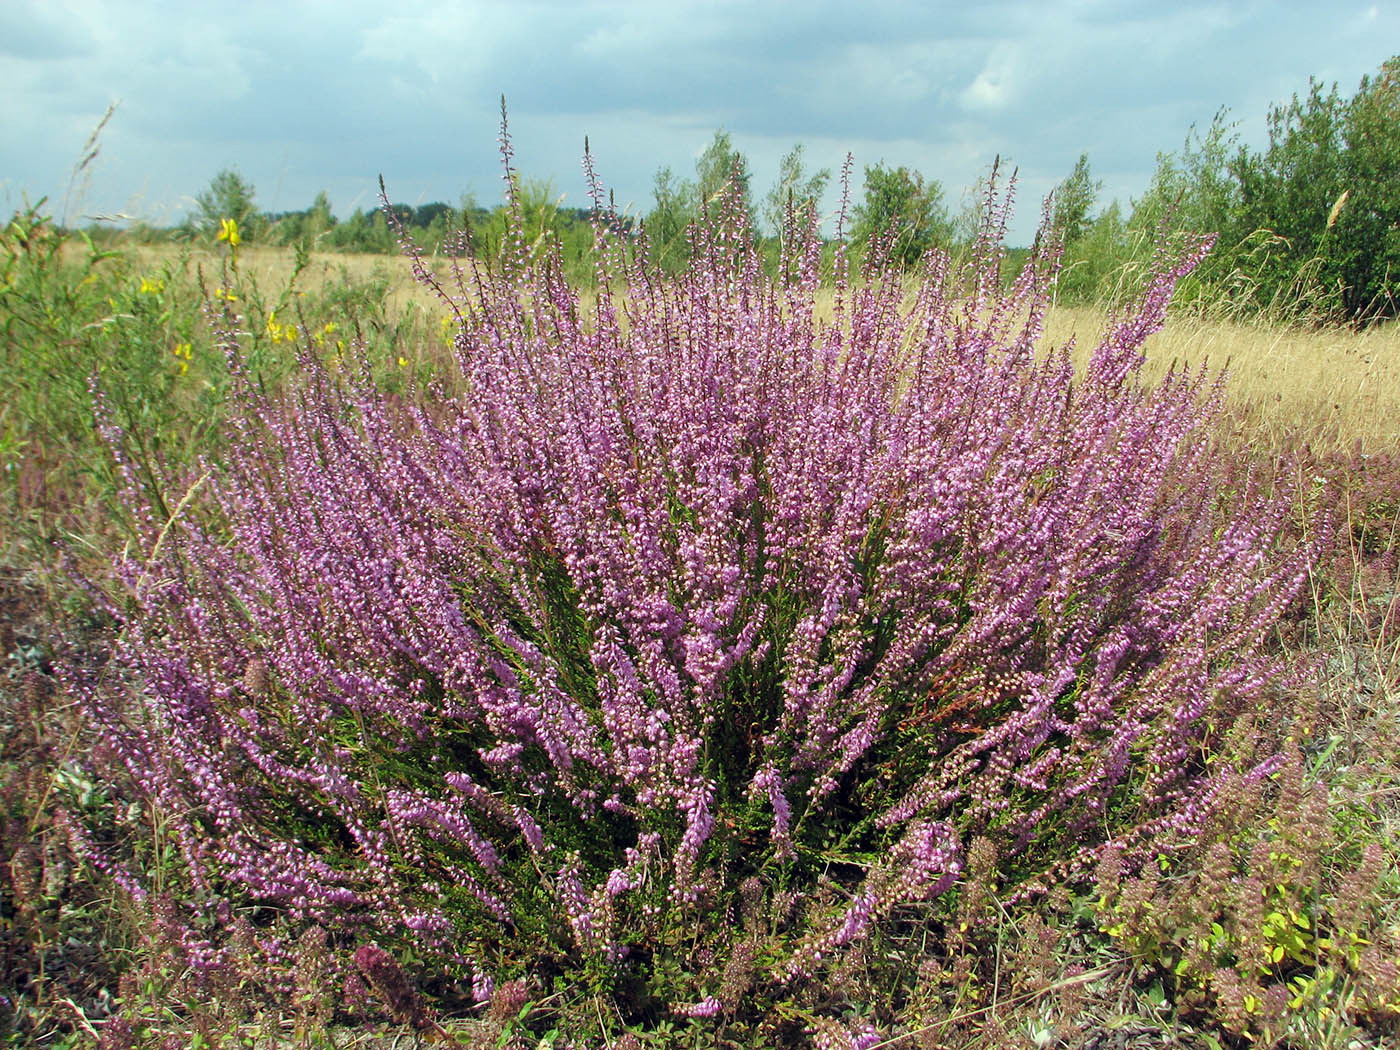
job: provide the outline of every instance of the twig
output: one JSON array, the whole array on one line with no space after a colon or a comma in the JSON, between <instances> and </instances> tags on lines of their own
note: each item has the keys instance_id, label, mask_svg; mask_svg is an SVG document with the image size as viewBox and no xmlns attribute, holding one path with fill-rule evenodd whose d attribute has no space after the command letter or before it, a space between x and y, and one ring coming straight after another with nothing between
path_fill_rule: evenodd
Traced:
<instances>
[{"instance_id":1,"label":"twig","mask_svg":"<svg viewBox=\"0 0 1400 1050\"><path fill-rule=\"evenodd\" d=\"M1001 1004L1005 1006L1018 1006L1071 986L1111 976L1113 971L1119 964L1115 963L1069 977L1063 978L1043 988L1010 997ZM955 1014L936 1024L897 1035L871 1046L867 1050L882 1050L926 1033L943 1030L956 1023L994 1012L997 1004L992 1004Z\"/></svg>"}]
</instances>

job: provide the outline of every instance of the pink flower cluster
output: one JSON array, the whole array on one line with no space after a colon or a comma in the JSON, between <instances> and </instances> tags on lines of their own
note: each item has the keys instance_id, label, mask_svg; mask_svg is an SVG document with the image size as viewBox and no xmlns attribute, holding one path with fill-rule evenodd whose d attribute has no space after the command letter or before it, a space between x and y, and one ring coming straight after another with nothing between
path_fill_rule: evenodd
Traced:
<instances>
[{"instance_id":1,"label":"pink flower cluster","mask_svg":"<svg viewBox=\"0 0 1400 1050\"><path fill-rule=\"evenodd\" d=\"M693 232L694 264L678 279L664 279L600 217L597 293L585 298L521 246L496 273L467 263L446 302L460 317L453 388L401 405L363 381L344 390L310 358L294 395L269 400L244 377L224 461L207 469L216 508L149 516L148 545L119 566L132 595L114 673L87 687L88 705L168 820L191 876L209 892L259 901L305 922L364 926L489 970L507 952L575 952L619 963L660 922L731 904L745 878L819 871L830 825L860 797L873 807L857 846L888 858L853 884L848 912L802 932L810 949L839 950L896 903L942 894L962 870L961 841L989 834L1003 856L1061 858L1091 849L1108 818L1165 835L1192 831L1204 730L1266 695L1279 670L1262 643L1305 577L1308 552L1278 549L1290 504L1286 485L1261 473L1221 499L1222 458L1210 431L1221 393L1204 375L1174 373L1151 389L1138 379L1145 338L1160 326L1174 285L1206 248L1164 261L1139 304L1112 324L1077 377L1067 349L1038 348L1056 258L1039 255L1003 290L999 241L1008 202L990 199L982 242L967 273L935 255L911 299L895 266L850 279L838 248L833 302L820 283L822 242L812 226L771 280L732 200ZM137 682L133 706L113 684Z\"/></svg>"}]
</instances>

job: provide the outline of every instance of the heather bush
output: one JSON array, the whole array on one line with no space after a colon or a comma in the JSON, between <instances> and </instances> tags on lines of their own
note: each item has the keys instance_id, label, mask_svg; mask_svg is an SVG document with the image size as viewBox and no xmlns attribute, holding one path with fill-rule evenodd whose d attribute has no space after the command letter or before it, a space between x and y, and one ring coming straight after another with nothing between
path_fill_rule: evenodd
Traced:
<instances>
[{"instance_id":1,"label":"heather bush","mask_svg":"<svg viewBox=\"0 0 1400 1050\"><path fill-rule=\"evenodd\" d=\"M1124 872L1189 847L1273 760L1248 748L1216 749L1242 717L1277 703L1282 665L1265 640L1304 580L1311 551L1280 541L1292 506L1285 479L1248 471L1230 489L1211 430L1221 390L1206 375L1174 373L1151 389L1138 378L1145 340L1206 245L1159 261L1144 294L1116 318L1077 377L1067 350L1036 345L1056 264L1052 238L1003 293L1000 240L1011 196L990 195L978 247L965 271L933 252L907 297L899 265L876 248L853 280L841 256L829 319L817 307L821 244L814 224L783 239L790 248L777 283L766 278L737 195L722 199L691 232L692 262L678 278L659 274L635 245L619 242L597 196L597 292L585 310L556 259L517 239L496 268L461 262L453 292L459 377L436 397L395 398L329 373L306 353L300 388L283 398L267 396L242 364L236 303L228 308L220 340L228 354L238 404L226 428L222 461L171 485L158 512L128 471L128 495L146 535L116 566L124 592L110 608L124 625L102 680L73 675L109 746L162 817L186 889L181 948L191 971L216 977L253 953L265 960L268 985L291 996L294 938L328 930L326 980L364 984L419 1027L435 1025L417 991L509 999L511 1012L526 993L606 994L596 1025L616 1031L711 1019L756 1025L768 1013L829 1045L866 1045L892 1021L910 952L956 929L959 898L987 890L1024 900L1100 869L1106 848ZM846 1016L854 965L875 1013ZM982 891L969 888L969 850L979 846ZM136 870L116 876L137 896L148 893ZM411 255L424 282L451 287Z\"/></svg>"}]
</instances>

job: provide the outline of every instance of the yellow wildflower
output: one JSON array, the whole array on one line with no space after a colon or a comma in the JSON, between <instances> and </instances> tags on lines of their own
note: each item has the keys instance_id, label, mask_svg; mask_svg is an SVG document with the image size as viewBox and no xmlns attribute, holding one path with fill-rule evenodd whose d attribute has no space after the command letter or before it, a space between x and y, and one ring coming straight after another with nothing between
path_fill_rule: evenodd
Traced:
<instances>
[{"instance_id":1,"label":"yellow wildflower","mask_svg":"<svg viewBox=\"0 0 1400 1050\"><path fill-rule=\"evenodd\" d=\"M138 294L158 294L164 290L165 285L163 280L149 278L142 276Z\"/></svg>"},{"instance_id":2,"label":"yellow wildflower","mask_svg":"<svg viewBox=\"0 0 1400 1050\"><path fill-rule=\"evenodd\" d=\"M236 248L241 242L236 220L224 217L221 221L221 228L216 239L220 241L227 241L231 248Z\"/></svg>"}]
</instances>

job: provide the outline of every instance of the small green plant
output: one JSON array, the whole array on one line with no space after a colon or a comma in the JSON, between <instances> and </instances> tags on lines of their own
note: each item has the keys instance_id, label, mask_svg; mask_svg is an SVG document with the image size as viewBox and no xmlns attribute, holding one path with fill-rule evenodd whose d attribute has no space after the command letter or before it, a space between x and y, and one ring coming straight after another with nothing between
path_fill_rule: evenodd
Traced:
<instances>
[{"instance_id":1,"label":"small green plant","mask_svg":"<svg viewBox=\"0 0 1400 1050\"><path fill-rule=\"evenodd\" d=\"M215 272L205 272L187 247L153 265L115 240L100 245L83 232L63 229L44 213L42 203L15 215L0 233L0 444L0 506L9 561L50 565L54 541L92 547L125 520L115 493L132 482L161 492L159 479L204 456L218 459L228 375L217 327L239 332L245 367L266 389L278 389L296 373L298 351L313 354L334 371L352 373L368 362L387 389L398 392L427 379L435 362L447 356L438 324L418 307L392 308L387 277L352 279L347 272L304 289L309 256L298 248L290 274L268 290L241 260L245 230L234 217L221 218L206 242L221 252ZM113 461L102 428L111 426L122 433L122 462Z\"/></svg>"},{"instance_id":2,"label":"small green plant","mask_svg":"<svg viewBox=\"0 0 1400 1050\"><path fill-rule=\"evenodd\" d=\"M115 512L116 471L101 439L94 416L94 393L99 391L109 417L131 434L130 467L149 483L166 464L185 461L207 436L221 395L221 364L213 362L198 320L198 291L179 278L173 266L143 273L123 252L98 248L85 235L61 229L41 212L42 204L14 216L0 234L0 385L6 395L0 414L0 470L6 479L0 493L9 527L29 538L31 556L39 556L44 544L67 533L96 534L101 519Z\"/></svg>"},{"instance_id":3,"label":"small green plant","mask_svg":"<svg viewBox=\"0 0 1400 1050\"><path fill-rule=\"evenodd\" d=\"M1335 1010L1337 998L1328 991L1349 985L1352 1015L1390 1024L1398 1017L1400 942L1371 909L1383 872L1382 854L1375 842L1360 850L1336 839L1326 785L1307 774L1305 754L1298 741L1289 741L1276 770L1267 775L1231 778L1221 812L1228 815L1189 857L1166 857L1129 878L1120 878L1119 858L1109 851L1100 865L1095 907L1100 930L1124 952L1151 969L1181 1009L1207 1017L1230 1032L1272 1045L1288 1031Z\"/></svg>"}]
</instances>

